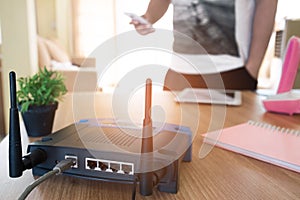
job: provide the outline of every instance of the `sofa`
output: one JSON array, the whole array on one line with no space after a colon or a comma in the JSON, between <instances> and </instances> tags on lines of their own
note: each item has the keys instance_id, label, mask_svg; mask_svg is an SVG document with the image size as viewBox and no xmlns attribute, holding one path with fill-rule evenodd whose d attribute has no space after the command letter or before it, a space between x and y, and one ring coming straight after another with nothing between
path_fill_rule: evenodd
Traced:
<instances>
[{"instance_id":1,"label":"sofa","mask_svg":"<svg viewBox=\"0 0 300 200\"><path fill-rule=\"evenodd\" d=\"M71 58L60 44L54 39L48 39L37 35L38 55L38 63L39 67L47 67L48 69L58 71L62 73L65 79L65 83L68 91L71 92L78 91L82 92L87 91L93 91L97 90L97 81L96 62L96 58L85 58L75 57Z\"/></svg>"}]
</instances>

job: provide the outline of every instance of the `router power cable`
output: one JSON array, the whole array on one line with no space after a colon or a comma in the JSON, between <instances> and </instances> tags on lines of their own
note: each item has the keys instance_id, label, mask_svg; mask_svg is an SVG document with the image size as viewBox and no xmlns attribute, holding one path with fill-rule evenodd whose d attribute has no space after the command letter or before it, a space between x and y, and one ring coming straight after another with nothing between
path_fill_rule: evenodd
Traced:
<instances>
[{"instance_id":1,"label":"router power cable","mask_svg":"<svg viewBox=\"0 0 300 200\"><path fill-rule=\"evenodd\" d=\"M64 171L69 169L74 165L76 164L76 160L74 159L69 158L64 160L63 160L58 163L53 169L37 179L27 187L24 191L20 196L18 199L19 200L25 200L26 198L30 193L33 189L46 180L51 177L55 175L61 174Z\"/></svg>"}]
</instances>

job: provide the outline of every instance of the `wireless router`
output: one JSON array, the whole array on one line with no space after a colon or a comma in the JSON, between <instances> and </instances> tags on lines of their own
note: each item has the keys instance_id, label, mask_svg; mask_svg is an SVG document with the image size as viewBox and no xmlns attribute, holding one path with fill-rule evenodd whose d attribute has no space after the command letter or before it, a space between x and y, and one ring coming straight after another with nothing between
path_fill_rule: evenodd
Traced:
<instances>
[{"instance_id":1,"label":"wireless router","mask_svg":"<svg viewBox=\"0 0 300 200\"><path fill-rule=\"evenodd\" d=\"M165 123L161 124L152 123L151 116L151 90L152 84L150 79L146 79L145 116L142 127L130 126L125 123L120 123L115 119L89 119L81 120L35 142L28 145L28 153L33 152L41 152L40 154L46 155L39 162L35 162L32 169L33 175L40 176L52 170L58 162L67 158L71 158L76 160L76 164L70 169L63 172L63 174L87 179L126 183L139 182L140 194L144 196L151 195L154 187L157 187L159 191L171 193L177 193L179 185L179 166L181 161L191 161L191 147L192 133L188 127ZM20 152L16 155L14 150L10 152L10 157L15 158L17 162L11 159L10 164L10 168L13 172L15 165L22 166ZM19 120L11 120L16 124ZM15 174L22 175L22 171ZM23 170L25 167L17 167ZM20 145L11 145L19 147Z\"/></svg>"}]
</instances>

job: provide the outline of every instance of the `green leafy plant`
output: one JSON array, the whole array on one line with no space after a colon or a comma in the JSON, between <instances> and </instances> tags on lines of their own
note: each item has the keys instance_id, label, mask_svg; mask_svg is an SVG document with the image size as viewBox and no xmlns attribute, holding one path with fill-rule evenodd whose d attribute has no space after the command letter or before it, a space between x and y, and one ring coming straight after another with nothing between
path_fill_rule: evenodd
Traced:
<instances>
[{"instance_id":1,"label":"green leafy plant","mask_svg":"<svg viewBox=\"0 0 300 200\"><path fill-rule=\"evenodd\" d=\"M44 67L43 69L39 68L39 72L30 77L22 77L18 79L19 90L17 92L17 96L19 105L21 105L21 112L26 112L30 106L38 106L52 104L58 102L67 91L62 74L56 71L51 71Z\"/></svg>"}]
</instances>

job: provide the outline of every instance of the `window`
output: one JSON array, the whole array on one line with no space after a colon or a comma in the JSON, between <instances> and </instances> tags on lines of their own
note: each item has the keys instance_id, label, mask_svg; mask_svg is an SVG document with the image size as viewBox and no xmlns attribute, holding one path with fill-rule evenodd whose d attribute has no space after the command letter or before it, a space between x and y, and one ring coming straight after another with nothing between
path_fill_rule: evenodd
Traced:
<instances>
[{"instance_id":1,"label":"window","mask_svg":"<svg viewBox=\"0 0 300 200\"><path fill-rule=\"evenodd\" d=\"M150 0L138 0L140 1L132 0L115 0L111 1L101 0L78 0L73 1L74 15L73 13L74 25L73 23L74 30L74 47L75 55L87 57L100 45L114 36L135 29L129 23L131 19L123 13L128 12L137 13L137 15L141 15L146 11L149 1ZM107 88L114 88L119 80L130 70L142 64L145 58L156 57L155 53L143 52L138 51L136 55L129 54L113 62L104 77L102 77L98 86L104 89ZM170 6L169 10L159 22L154 26L157 28L162 28L172 30L172 6ZM99 66L99 61L96 60L97 68L102 68L107 66ZM117 51L117 46L115 50Z\"/></svg>"},{"instance_id":2,"label":"window","mask_svg":"<svg viewBox=\"0 0 300 200\"><path fill-rule=\"evenodd\" d=\"M77 41L75 47L77 54L83 56L87 56L99 45L103 42L112 37L120 33L128 31L133 30L133 26L129 24L130 20L123 12L132 12L141 15L144 13L147 7L149 0L138 0L140 1L132 0L115 0L111 1L101 0L77 0L73 1L74 15L74 23L75 41ZM166 15L154 26L160 28L168 29L172 30L172 8L170 8Z\"/></svg>"}]
</instances>

